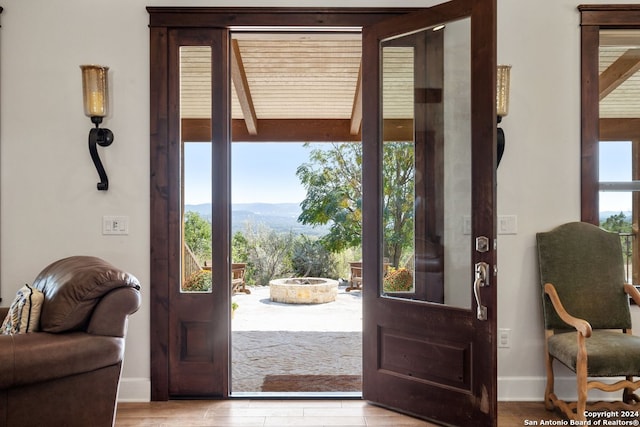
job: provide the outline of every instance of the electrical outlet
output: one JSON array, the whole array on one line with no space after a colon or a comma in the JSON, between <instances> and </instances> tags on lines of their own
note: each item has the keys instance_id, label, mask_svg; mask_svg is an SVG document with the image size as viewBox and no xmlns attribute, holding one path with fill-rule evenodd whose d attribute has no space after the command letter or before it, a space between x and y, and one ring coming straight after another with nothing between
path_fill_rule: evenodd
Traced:
<instances>
[{"instance_id":1,"label":"electrical outlet","mask_svg":"<svg viewBox=\"0 0 640 427\"><path fill-rule=\"evenodd\" d=\"M511 333L511 329L505 328L500 328L502 329L498 329L498 347L501 348L510 348L511 346L510 337Z\"/></svg>"}]
</instances>

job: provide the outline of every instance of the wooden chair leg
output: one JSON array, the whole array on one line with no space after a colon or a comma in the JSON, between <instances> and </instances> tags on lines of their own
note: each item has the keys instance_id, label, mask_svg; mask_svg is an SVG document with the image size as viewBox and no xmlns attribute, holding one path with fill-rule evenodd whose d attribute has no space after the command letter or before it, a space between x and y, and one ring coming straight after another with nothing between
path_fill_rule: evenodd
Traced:
<instances>
[{"instance_id":1,"label":"wooden chair leg","mask_svg":"<svg viewBox=\"0 0 640 427\"><path fill-rule=\"evenodd\" d=\"M555 408L552 397L554 393L554 382L553 363L553 359L547 351L545 357L546 369L547 373L547 377L544 400L546 409L551 411Z\"/></svg>"},{"instance_id":2,"label":"wooden chair leg","mask_svg":"<svg viewBox=\"0 0 640 427\"><path fill-rule=\"evenodd\" d=\"M632 405L636 404L640 402L640 398L635 394L633 389L629 388L624 388L623 393L622 401L628 404ZM626 376L626 380L631 382L635 381L633 376Z\"/></svg>"},{"instance_id":3,"label":"wooden chair leg","mask_svg":"<svg viewBox=\"0 0 640 427\"><path fill-rule=\"evenodd\" d=\"M553 357L550 354L548 350L548 340L553 334L553 330L546 330L545 333L545 361L547 378L544 398L545 407L548 411L552 411L555 407L554 400L555 402L554 387Z\"/></svg>"},{"instance_id":4,"label":"wooden chair leg","mask_svg":"<svg viewBox=\"0 0 640 427\"><path fill-rule=\"evenodd\" d=\"M579 347L576 366L577 386L577 391L578 397L576 409L576 421L586 421L585 410L586 410L587 394L587 357L586 348L583 335L578 332L578 347Z\"/></svg>"}]
</instances>

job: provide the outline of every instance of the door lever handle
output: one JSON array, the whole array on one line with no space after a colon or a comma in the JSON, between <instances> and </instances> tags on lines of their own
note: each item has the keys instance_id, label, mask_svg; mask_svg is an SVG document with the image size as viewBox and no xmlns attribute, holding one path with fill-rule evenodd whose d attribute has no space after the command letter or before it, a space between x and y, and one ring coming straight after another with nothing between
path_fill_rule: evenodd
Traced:
<instances>
[{"instance_id":1,"label":"door lever handle","mask_svg":"<svg viewBox=\"0 0 640 427\"><path fill-rule=\"evenodd\" d=\"M487 310L486 306L482 305L481 301L480 290L481 287L489 286L489 278L488 273L489 265L484 262L479 262L475 264L474 296L476 300L477 306L477 319L485 321L488 319Z\"/></svg>"}]
</instances>

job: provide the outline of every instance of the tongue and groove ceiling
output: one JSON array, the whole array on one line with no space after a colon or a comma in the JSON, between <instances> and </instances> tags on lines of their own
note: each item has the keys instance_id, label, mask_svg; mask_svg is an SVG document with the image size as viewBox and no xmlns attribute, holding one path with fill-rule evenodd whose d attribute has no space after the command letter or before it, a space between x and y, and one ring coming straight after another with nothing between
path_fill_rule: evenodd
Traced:
<instances>
[{"instance_id":1,"label":"tongue and groove ceiling","mask_svg":"<svg viewBox=\"0 0 640 427\"><path fill-rule=\"evenodd\" d=\"M300 137L306 134L308 140L360 141L362 112L361 83L361 36L359 32L335 33L270 33L237 33L233 34L231 59L233 140L273 141L304 140ZM600 62L600 117L610 124L620 126L639 121L640 112L640 31L634 30L601 31ZM208 140L210 126L202 124L211 116L211 90L210 57L206 47L182 47L181 52L181 113L185 138L191 140ZM385 92L385 112L393 112L393 119L399 120L399 131L409 132L413 115L413 105L406 101L413 88L412 51L396 52L397 60L385 65L386 85L393 84L394 90ZM516 78L512 78L512 88L522 83Z\"/></svg>"}]
</instances>

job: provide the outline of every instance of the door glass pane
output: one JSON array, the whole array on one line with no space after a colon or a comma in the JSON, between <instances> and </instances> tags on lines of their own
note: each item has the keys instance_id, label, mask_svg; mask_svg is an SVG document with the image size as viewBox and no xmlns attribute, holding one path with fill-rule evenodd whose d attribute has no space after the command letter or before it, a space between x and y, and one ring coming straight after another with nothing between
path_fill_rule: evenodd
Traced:
<instances>
[{"instance_id":1,"label":"door glass pane","mask_svg":"<svg viewBox=\"0 0 640 427\"><path fill-rule=\"evenodd\" d=\"M382 170L383 194L383 282L380 289L383 296L407 298L467 308L471 307L471 234L469 225L471 213L470 20L464 19L381 42L382 70L383 164Z\"/></svg>"},{"instance_id":2,"label":"door glass pane","mask_svg":"<svg viewBox=\"0 0 640 427\"><path fill-rule=\"evenodd\" d=\"M211 147L209 126L211 113L211 48L207 46L182 46L180 50L180 103L182 162L181 176L182 222L182 273L181 292L196 293L208 293L212 292L211 251L212 246L211 209ZM204 125L205 132L198 132Z\"/></svg>"},{"instance_id":3,"label":"door glass pane","mask_svg":"<svg viewBox=\"0 0 640 427\"><path fill-rule=\"evenodd\" d=\"M606 182L620 182L632 180L632 166L631 162L632 156L632 145L631 141L601 141L599 144L599 180Z\"/></svg>"}]
</instances>

